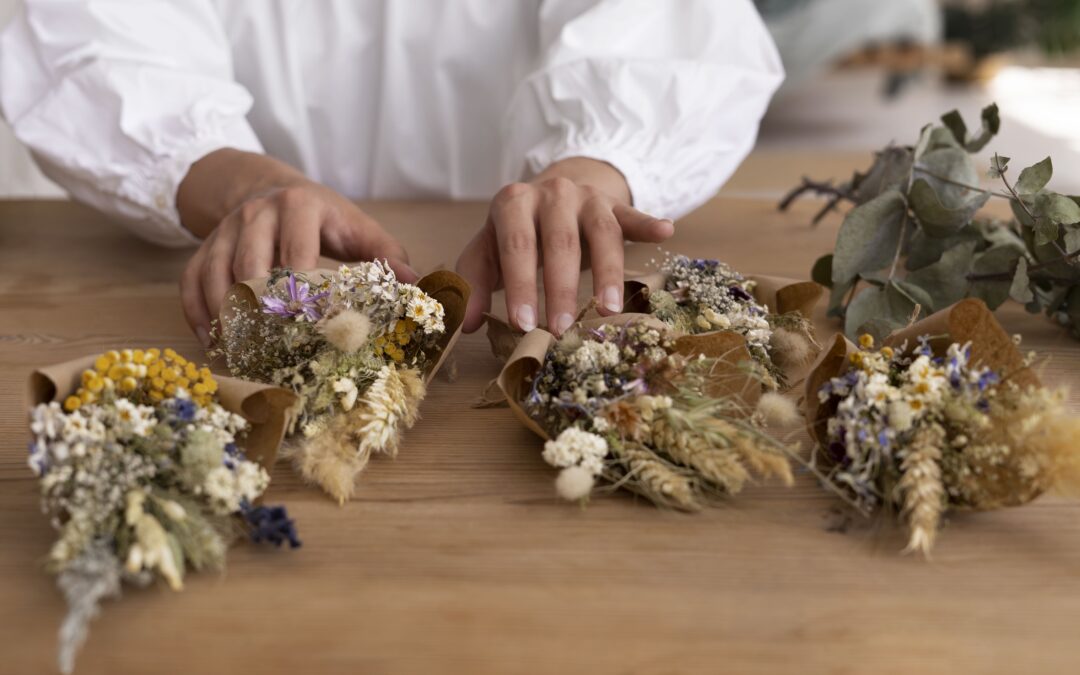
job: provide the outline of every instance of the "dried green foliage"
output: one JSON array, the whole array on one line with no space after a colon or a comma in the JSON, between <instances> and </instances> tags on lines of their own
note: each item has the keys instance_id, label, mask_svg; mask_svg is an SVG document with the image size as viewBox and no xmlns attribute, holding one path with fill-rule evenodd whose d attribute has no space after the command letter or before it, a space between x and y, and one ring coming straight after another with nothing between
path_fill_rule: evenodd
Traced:
<instances>
[{"instance_id":1,"label":"dried green foliage","mask_svg":"<svg viewBox=\"0 0 1080 675\"><path fill-rule=\"evenodd\" d=\"M866 332L879 338L909 323L914 315L936 312L965 297L981 298L993 310L1010 298L1025 305L1031 313L1043 312L1080 338L1080 197L1064 195L1045 189L1054 171L1049 157L1020 171L1013 180L1008 158L994 154L986 176L1002 185L1000 190L979 186L980 173L971 154L984 149L1001 127L996 104L983 109L981 129L972 135L957 110L944 115L940 126L926 125L913 146L890 146L875 155L873 166L840 185L806 179L779 204L782 210L807 191L831 197L814 222L845 201L854 204L843 220L833 252L815 262L811 278L831 289L829 315L844 318L844 331L850 338ZM1005 220L984 215L981 210L992 197L1008 200L1014 217Z\"/></svg>"}]
</instances>

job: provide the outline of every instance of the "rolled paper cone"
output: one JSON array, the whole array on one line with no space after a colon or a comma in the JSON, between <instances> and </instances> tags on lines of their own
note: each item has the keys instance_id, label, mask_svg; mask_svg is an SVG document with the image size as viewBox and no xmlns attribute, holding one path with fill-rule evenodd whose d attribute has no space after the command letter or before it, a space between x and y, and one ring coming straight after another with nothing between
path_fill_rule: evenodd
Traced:
<instances>
[{"instance_id":1,"label":"rolled paper cone","mask_svg":"<svg viewBox=\"0 0 1080 675\"><path fill-rule=\"evenodd\" d=\"M541 368L548 351L556 342L555 336L542 329L537 328L524 335L498 376L497 383L515 416L531 431L546 441L551 438L542 427L528 415L522 404L528 392L529 381Z\"/></svg>"},{"instance_id":2,"label":"rolled paper cone","mask_svg":"<svg viewBox=\"0 0 1080 675\"><path fill-rule=\"evenodd\" d=\"M465 312L471 292L469 284L456 273L446 270L436 270L418 280L415 285L443 305L445 331L438 339L434 347L428 354L431 358L424 372L425 383L430 382L435 376L461 335ZM261 311L259 299L266 294L269 277L263 277L234 284L221 311L222 322L240 313ZM334 275L336 270L322 268L305 272L314 284Z\"/></svg>"},{"instance_id":3,"label":"rolled paper cone","mask_svg":"<svg viewBox=\"0 0 1080 675\"><path fill-rule=\"evenodd\" d=\"M951 343L971 344L971 362L976 365L989 367L1001 376L1014 382L1023 387L1040 385L1039 379L1032 369L1025 364L1024 358L1011 336L1007 333L983 301L975 298L967 298L905 328L895 331L884 340L884 344L896 348L906 343L910 347L915 345L921 336L930 336L930 346L936 355L943 356Z\"/></svg>"},{"instance_id":4,"label":"rolled paper cone","mask_svg":"<svg viewBox=\"0 0 1080 675\"><path fill-rule=\"evenodd\" d=\"M247 458L258 463L269 472L275 461L277 450L284 435L289 412L296 401L296 396L291 392L274 386L254 383L225 376L215 375L218 386L218 399L222 407L245 418L251 424L242 445ZM82 371L93 369L96 356L88 356L38 369L31 374L28 384L28 398L31 406L54 401L61 401L79 388Z\"/></svg>"},{"instance_id":5,"label":"rolled paper cone","mask_svg":"<svg viewBox=\"0 0 1080 675\"><path fill-rule=\"evenodd\" d=\"M849 356L859 348L841 333L837 333L826 347L822 350L807 376L803 403L808 432L818 445L824 445L827 422L834 412L834 405L830 403L823 403L819 400L818 393L823 385L831 379L840 375L848 369L850 361Z\"/></svg>"}]
</instances>

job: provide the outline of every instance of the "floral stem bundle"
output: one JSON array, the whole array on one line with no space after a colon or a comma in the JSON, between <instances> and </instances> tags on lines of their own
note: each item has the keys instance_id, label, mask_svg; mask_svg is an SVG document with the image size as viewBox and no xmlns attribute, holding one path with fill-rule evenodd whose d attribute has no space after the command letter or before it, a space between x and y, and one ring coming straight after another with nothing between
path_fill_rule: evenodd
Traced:
<instances>
[{"instance_id":1,"label":"floral stem bundle","mask_svg":"<svg viewBox=\"0 0 1080 675\"><path fill-rule=\"evenodd\" d=\"M755 474L792 481L786 447L763 432L751 401L761 397L757 408L789 422L797 415L793 405L776 393L760 394L765 371L751 359L740 336L674 336L665 324L649 316L629 314L578 323L558 339L540 328L524 335L499 377L498 384L514 412L527 427L546 441L542 457L561 471L555 483L559 494L569 500L586 500L598 478L641 495L660 506L693 512L720 496L737 494Z\"/></svg>"},{"instance_id":2,"label":"floral stem bundle","mask_svg":"<svg viewBox=\"0 0 1080 675\"><path fill-rule=\"evenodd\" d=\"M27 462L40 479L43 507L60 535L49 553L47 562L68 602L69 612L60 629L59 669L71 673L78 648L86 638L89 622L98 614L100 600L119 595L122 581L144 585L161 578L174 590L181 590L186 570L222 569L227 545L244 528L254 540L299 547L295 527L283 508L255 505L270 481L266 469L282 436L288 407L295 397L286 391L215 376L167 348L114 351L37 371L30 380L32 441Z\"/></svg>"},{"instance_id":3,"label":"floral stem bundle","mask_svg":"<svg viewBox=\"0 0 1080 675\"><path fill-rule=\"evenodd\" d=\"M285 447L301 475L344 504L354 493L356 479L373 453L397 454L402 430L414 425L428 384L457 338L470 292L467 284L455 274L441 270L424 277L415 285L399 282L384 260L304 273L278 269L267 279L244 282L233 287L221 316L216 352L224 356L230 372L238 377L288 388L297 395L288 430L291 437Z\"/></svg>"},{"instance_id":4,"label":"floral stem bundle","mask_svg":"<svg viewBox=\"0 0 1080 675\"><path fill-rule=\"evenodd\" d=\"M1080 487L1080 452L1074 446L1080 435L1080 420L1064 411L1064 392L1041 386L1029 363L981 300L968 299L890 336L878 350L872 337L864 334L856 345L839 336L823 354L807 382L807 420L817 445L812 464L827 484L865 515L883 509L895 511L909 528L908 550L929 555L945 514L950 508L991 509L1025 504L1046 491L1076 493Z\"/></svg>"}]
</instances>

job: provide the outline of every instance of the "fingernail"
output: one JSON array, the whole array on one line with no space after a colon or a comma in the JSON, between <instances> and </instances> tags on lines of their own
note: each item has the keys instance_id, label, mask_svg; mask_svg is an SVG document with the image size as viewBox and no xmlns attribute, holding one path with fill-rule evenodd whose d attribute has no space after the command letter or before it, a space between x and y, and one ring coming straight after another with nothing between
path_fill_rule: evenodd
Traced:
<instances>
[{"instance_id":1,"label":"fingernail","mask_svg":"<svg viewBox=\"0 0 1080 675\"><path fill-rule=\"evenodd\" d=\"M196 328L196 334L199 340L202 344L205 349L209 349L211 344L209 334L207 330L200 326Z\"/></svg>"},{"instance_id":2,"label":"fingernail","mask_svg":"<svg viewBox=\"0 0 1080 675\"><path fill-rule=\"evenodd\" d=\"M557 316L555 322L556 335L561 335L568 329L569 329L573 322L573 317L567 313L562 313Z\"/></svg>"},{"instance_id":3,"label":"fingernail","mask_svg":"<svg viewBox=\"0 0 1080 675\"><path fill-rule=\"evenodd\" d=\"M515 315L519 328L526 332L533 330L536 326L536 313L534 309L531 305L520 305L516 311Z\"/></svg>"},{"instance_id":4,"label":"fingernail","mask_svg":"<svg viewBox=\"0 0 1080 675\"><path fill-rule=\"evenodd\" d=\"M613 285L605 288L602 295L602 303L604 308L612 312L617 313L622 310L621 293L619 287Z\"/></svg>"}]
</instances>

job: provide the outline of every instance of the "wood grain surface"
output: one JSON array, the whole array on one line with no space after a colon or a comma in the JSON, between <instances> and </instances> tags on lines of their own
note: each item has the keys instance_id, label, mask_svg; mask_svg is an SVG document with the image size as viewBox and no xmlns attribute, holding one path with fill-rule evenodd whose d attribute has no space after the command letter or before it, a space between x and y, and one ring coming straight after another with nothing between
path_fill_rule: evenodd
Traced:
<instances>
[{"instance_id":1,"label":"wood grain surface","mask_svg":"<svg viewBox=\"0 0 1080 675\"><path fill-rule=\"evenodd\" d=\"M904 534L890 522L865 522L847 514L805 474L793 488L757 485L731 504L695 515L668 513L621 494L596 499L585 509L557 501L538 443L506 410L469 408L498 368L481 333L463 338L452 359L456 379L439 376L397 460L375 459L363 475L356 500L343 507L300 483L285 464L274 471L270 500L287 504L300 526L304 547L296 551L265 550L241 543L231 550L227 574L193 576L179 595L162 587L127 591L123 600L106 604L79 659L77 673L608 673L1074 673L1080 671L1080 505L1048 497L1021 509L952 515L931 562L900 555ZM62 202L0 202L0 673L54 673L56 632L65 608L52 580L39 566L54 536L39 508L36 484L26 466L25 379L34 367L110 348L171 345L192 357L201 353L182 319L176 283L186 252L153 248L88 209ZM773 156L753 175L739 174L724 194L680 222L667 250L723 258L745 272L807 277L813 259L830 249L839 219L808 227L815 202L779 215L773 201L737 198L732 194L772 192L795 181L804 168ZM448 265L484 217L484 204L373 203L366 208L403 239L420 271ZM1024 332L1026 345L1051 356L1045 380L1072 383L1080 372L1080 347L1051 323L1010 306L999 314L1010 331ZM627 265L641 269L658 253L655 246L630 246Z\"/></svg>"}]
</instances>

